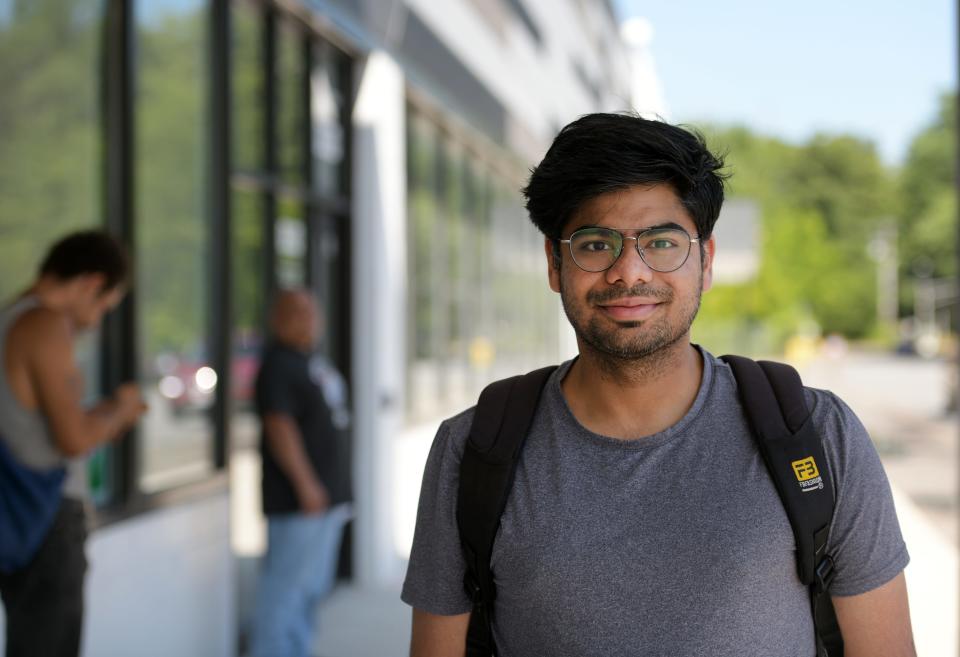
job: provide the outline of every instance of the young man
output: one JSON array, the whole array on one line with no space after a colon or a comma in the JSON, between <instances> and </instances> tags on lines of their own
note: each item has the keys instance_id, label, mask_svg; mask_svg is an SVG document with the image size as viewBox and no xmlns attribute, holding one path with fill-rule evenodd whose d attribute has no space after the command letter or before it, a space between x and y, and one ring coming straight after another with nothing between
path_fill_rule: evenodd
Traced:
<instances>
[{"instance_id":1,"label":"young man","mask_svg":"<svg viewBox=\"0 0 960 657\"><path fill-rule=\"evenodd\" d=\"M333 587L343 529L350 516L350 480L349 447L346 442L349 419L345 382L335 368L314 352L322 331L322 318L314 298L307 290L295 289L281 292L274 303L270 319L273 340L264 353L256 384L256 401L263 428L261 445L263 508L268 520L268 546L262 569L253 622L251 645L252 657L309 657L313 646L316 606Z\"/></svg>"},{"instance_id":2,"label":"young man","mask_svg":"<svg viewBox=\"0 0 960 657\"><path fill-rule=\"evenodd\" d=\"M11 572L0 573L0 586L6 613L6 655L79 655L82 624L86 526L84 504L87 494L82 457L101 444L122 436L146 410L137 387L131 383L120 386L111 397L90 408L83 408L82 376L74 356L74 342L79 332L96 327L104 315L117 305L125 293L129 266L123 247L105 232L87 231L68 235L53 246L40 267L39 276L26 292L0 312L0 360L0 441L5 452L25 467L42 471L67 465L68 472L59 508L38 549L27 564Z\"/></svg>"},{"instance_id":3,"label":"young man","mask_svg":"<svg viewBox=\"0 0 960 657\"><path fill-rule=\"evenodd\" d=\"M625 114L593 114L563 128L525 189L531 221L544 233L549 287L559 294L578 341L579 357L560 366L547 382L520 458L490 562L496 585L492 630L500 657L616 655L727 656L816 655L809 591L798 579L792 530L740 405L731 368L689 340L702 292L711 288L715 240L710 236L723 201L722 162L708 151L701 137L678 127ZM849 657L905 657L914 654L902 571L908 560L887 481L869 437L852 412L830 392L807 389L807 401L823 439L838 497L828 546L837 566L830 590ZM472 603L463 586L465 567L456 521L459 467L473 417L473 408L442 423L425 470L414 543L402 598L413 607L413 657L462 656Z\"/></svg>"}]
</instances>

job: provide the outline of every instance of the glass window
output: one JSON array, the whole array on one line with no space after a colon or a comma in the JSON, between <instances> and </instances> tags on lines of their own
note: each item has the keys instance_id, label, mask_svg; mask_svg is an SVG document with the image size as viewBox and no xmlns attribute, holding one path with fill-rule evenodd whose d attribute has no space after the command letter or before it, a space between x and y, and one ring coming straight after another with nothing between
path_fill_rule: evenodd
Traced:
<instances>
[{"instance_id":1,"label":"glass window","mask_svg":"<svg viewBox=\"0 0 960 657\"><path fill-rule=\"evenodd\" d=\"M441 226L438 188L438 135L429 122L417 117L410 122L408 145L408 242L410 251L408 261L409 306L412 310L408 330L410 362L408 370L408 406L411 417L422 417L434 413L443 392L440 374L440 360L438 352L444 345L440 337L441 314L444 307L438 289L442 282L441 263L444 247L440 232Z\"/></svg>"},{"instance_id":2,"label":"glass window","mask_svg":"<svg viewBox=\"0 0 960 657\"><path fill-rule=\"evenodd\" d=\"M0 11L0 155L0 298L4 302L32 281L40 260L51 243L73 229L102 225L100 148L99 83L101 0L49 0L45 2L0 3L10 7Z\"/></svg>"},{"instance_id":3,"label":"glass window","mask_svg":"<svg viewBox=\"0 0 960 657\"><path fill-rule=\"evenodd\" d=\"M259 354L264 341L264 329L266 322L266 265L264 255L263 199L260 194L237 190L233 195L232 246L232 305L233 313L231 379L231 436L234 447L255 448L257 427L253 401L254 382L259 363Z\"/></svg>"},{"instance_id":4,"label":"glass window","mask_svg":"<svg viewBox=\"0 0 960 657\"><path fill-rule=\"evenodd\" d=\"M50 0L40 3L0 2L0 151L0 303L6 303L33 280L41 259L53 242L73 230L102 225L99 90L100 47L103 0ZM98 400L100 391L100 333L94 332L82 337L76 344L76 357L85 378L85 404ZM103 447L88 458L89 481L94 502L101 504L110 501L113 489L111 474L112 447Z\"/></svg>"},{"instance_id":5,"label":"glass window","mask_svg":"<svg viewBox=\"0 0 960 657\"><path fill-rule=\"evenodd\" d=\"M345 275L344 266L346 259L344 252L346 245L342 243L341 237L346 219L330 215L320 215L314 223L314 270L312 287L317 296L325 318L324 337L320 347L323 352L333 363L341 364L346 348L347 336L342 334L341 327L348 326L345 315L348 311L343 294L345 287Z\"/></svg>"},{"instance_id":6,"label":"glass window","mask_svg":"<svg viewBox=\"0 0 960 657\"><path fill-rule=\"evenodd\" d=\"M304 40L301 32L294 25L283 22L278 33L277 62L277 109L278 115L277 138L278 158L281 180L288 185L301 185L304 181L303 174L305 164L306 138L308 123L306 119L307 97L304 65L305 59Z\"/></svg>"},{"instance_id":7,"label":"glass window","mask_svg":"<svg viewBox=\"0 0 960 657\"><path fill-rule=\"evenodd\" d=\"M527 218L519 193L521 175L504 175L503 171L519 171L509 155L499 152L499 160L490 161L486 149L482 157L467 140L456 133L446 134L414 108L409 108L407 129L408 203L408 303L411 310L408 321L407 418L411 423L432 419L472 404L485 383L556 361L558 340L558 301L549 289L545 275L542 238Z\"/></svg>"},{"instance_id":8,"label":"glass window","mask_svg":"<svg viewBox=\"0 0 960 657\"><path fill-rule=\"evenodd\" d=\"M345 177L343 171L346 143L343 125L346 102L346 84L347 58L331 46L319 43L315 48L314 66L311 76L311 116L312 130L311 151L314 187L323 196L336 196L344 194Z\"/></svg>"},{"instance_id":9,"label":"glass window","mask_svg":"<svg viewBox=\"0 0 960 657\"><path fill-rule=\"evenodd\" d=\"M212 470L212 425L208 412L214 401L217 374L210 365L208 328L210 324L210 226L206 211L207 111L206 3L201 0L140 1L136 3L136 25L139 50L135 107L137 113L136 132L136 304L140 377L150 409L140 426L141 488L152 491L199 478Z\"/></svg>"},{"instance_id":10,"label":"glass window","mask_svg":"<svg viewBox=\"0 0 960 657\"><path fill-rule=\"evenodd\" d=\"M440 176L441 192L443 200L442 224L444 237L444 248L439 250L444 261L445 275L440 283L445 304L442 320L446 339L441 354L444 364L443 386L445 401L452 406L457 405L465 398L466 374L466 346L465 333L467 326L462 309L465 304L466 270L465 254L469 246L465 240L464 211L464 189L463 168L464 154L455 142L446 139L441 153Z\"/></svg>"},{"instance_id":11,"label":"glass window","mask_svg":"<svg viewBox=\"0 0 960 657\"><path fill-rule=\"evenodd\" d=\"M474 392L480 389L495 355L493 351L492 329L489 324L489 309L487 283L485 274L484 259L489 256L489 239L485 232L485 180L481 168L475 161L468 159L464 161L464 193L463 197L464 239L463 259L465 272L464 285L458 296L470 298L473 302L460 304L462 316L461 322L467 329L466 341L469 378L466 395L472 397Z\"/></svg>"},{"instance_id":12,"label":"glass window","mask_svg":"<svg viewBox=\"0 0 960 657\"><path fill-rule=\"evenodd\" d=\"M233 2L231 6L232 32L231 88L232 98L232 140L231 144L234 169L248 171L262 169L263 163L264 128L263 119L263 97L264 92L262 30L263 20L259 10L244 3Z\"/></svg>"},{"instance_id":13,"label":"glass window","mask_svg":"<svg viewBox=\"0 0 960 657\"><path fill-rule=\"evenodd\" d=\"M307 228L304 218L302 204L298 201L287 199L280 199L275 223L276 275L278 286L282 288L287 287L303 286L306 282Z\"/></svg>"}]
</instances>

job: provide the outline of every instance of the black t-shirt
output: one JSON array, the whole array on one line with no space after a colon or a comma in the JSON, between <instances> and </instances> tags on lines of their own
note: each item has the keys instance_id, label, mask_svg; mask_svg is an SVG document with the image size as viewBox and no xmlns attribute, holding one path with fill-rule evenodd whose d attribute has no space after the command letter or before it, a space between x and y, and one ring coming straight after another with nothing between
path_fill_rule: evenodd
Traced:
<instances>
[{"instance_id":1,"label":"black t-shirt","mask_svg":"<svg viewBox=\"0 0 960 657\"><path fill-rule=\"evenodd\" d=\"M256 404L261 421L266 413L285 413L295 420L304 442L304 448L318 478L329 492L332 504L349 501L352 496L348 436L348 414L343 379L335 369L320 357L302 353L288 347L274 343L265 348L256 381ZM266 514L296 512L300 509L294 488L276 462L267 446L265 433L261 431L260 448L263 468L262 485L263 510Z\"/></svg>"}]
</instances>

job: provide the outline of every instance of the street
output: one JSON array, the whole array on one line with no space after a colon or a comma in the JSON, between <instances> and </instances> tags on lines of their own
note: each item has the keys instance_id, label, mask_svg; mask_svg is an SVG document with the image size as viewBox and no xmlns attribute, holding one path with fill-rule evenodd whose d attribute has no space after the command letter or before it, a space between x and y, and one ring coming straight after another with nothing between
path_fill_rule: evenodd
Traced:
<instances>
[{"instance_id":1,"label":"street","mask_svg":"<svg viewBox=\"0 0 960 657\"><path fill-rule=\"evenodd\" d=\"M902 531L911 556L911 562L906 571L917 654L926 657L956 657L958 653L958 524L958 438L960 430L956 413L948 411L952 377L957 377L956 369L945 360L928 360L882 353L841 351L832 356L821 355L798 365L806 385L833 390L856 412L872 436L893 488Z\"/></svg>"}]
</instances>

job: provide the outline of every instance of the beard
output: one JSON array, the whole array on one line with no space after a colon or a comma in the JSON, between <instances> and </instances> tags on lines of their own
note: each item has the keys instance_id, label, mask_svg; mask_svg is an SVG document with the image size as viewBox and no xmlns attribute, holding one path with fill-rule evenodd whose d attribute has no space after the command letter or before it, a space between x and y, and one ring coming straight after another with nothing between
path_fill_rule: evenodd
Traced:
<instances>
[{"instance_id":1,"label":"beard","mask_svg":"<svg viewBox=\"0 0 960 657\"><path fill-rule=\"evenodd\" d=\"M699 309L702 294L703 274L701 270L696 293L687 298L677 299L673 288L660 288L640 283L628 289L616 288L598 292L593 290L587 294L584 302L574 299L564 285L561 276L560 293L564 310L576 334L580 344L594 352L598 359L617 370L616 365L626 362L654 361L667 356L671 348L687 336ZM655 318L640 321L614 322L590 310L590 306L627 297L642 297L659 300L662 305Z\"/></svg>"}]
</instances>

